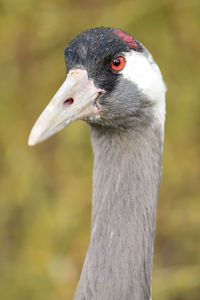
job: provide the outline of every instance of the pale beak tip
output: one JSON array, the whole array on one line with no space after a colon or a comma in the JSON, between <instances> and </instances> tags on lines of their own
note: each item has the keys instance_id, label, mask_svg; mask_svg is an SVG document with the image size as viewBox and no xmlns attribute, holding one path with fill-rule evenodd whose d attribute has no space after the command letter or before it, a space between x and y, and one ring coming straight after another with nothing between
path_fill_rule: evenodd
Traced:
<instances>
[{"instance_id":1,"label":"pale beak tip","mask_svg":"<svg viewBox=\"0 0 200 300\"><path fill-rule=\"evenodd\" d=\"M33 146L37 144L36 140L35 142L34 140L30 135L28 141L28 146Z\"/></svg>"},{"instance_id":2,"label":"pale beak tip","mask_svg":"<svg viewBox=\"0 0 200 300\"><path fill-rule=\"evenodd\" d=\"M30 146L34 146L40 142L40 141L39 137L35 134L35 130L32 130L29 136L28 141L28 145Z\"/></svg>"},{"instance_id":3,"label":"pale beak tip","mask_svg":"<svg viewBox=\"0 0 200 300\"><path fill-rule=\"evenodd\" d=\"M28 146L34 146L36 143L33 142L28 140Z\"/></svg>"}]
</instances>

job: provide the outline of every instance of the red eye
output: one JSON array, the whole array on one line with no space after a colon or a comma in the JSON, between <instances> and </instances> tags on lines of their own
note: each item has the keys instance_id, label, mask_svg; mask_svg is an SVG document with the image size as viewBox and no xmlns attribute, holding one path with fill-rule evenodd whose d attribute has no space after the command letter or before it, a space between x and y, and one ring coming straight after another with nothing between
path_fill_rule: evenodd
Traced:
<instances>
[{"instance_id":1,"label":"red eye","mask_svg":"<svg viewBox=\"0 0 200 300\"><path fill-rule=\"evenodd\" d=\"M118 56L120 57L117 57L112 61L110 65L113 70L118 71L122 70L124 68L125 64L125 58L122 56Z\"/></svg>"}]
</instances>

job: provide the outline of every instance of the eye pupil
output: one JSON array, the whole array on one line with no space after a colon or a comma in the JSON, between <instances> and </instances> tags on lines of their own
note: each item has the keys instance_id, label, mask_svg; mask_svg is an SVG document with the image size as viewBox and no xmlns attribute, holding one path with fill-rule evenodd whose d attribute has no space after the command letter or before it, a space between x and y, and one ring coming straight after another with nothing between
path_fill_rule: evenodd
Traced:
<instances>
[{"instance_id":1,"label":"eye pupil","mask_svg":"<svg viewBox=\"0 0 200 300\"><path fill-rule=\"evenodd\" d=\"M115 59L114 62L114 66L118 67L121 63L122 62L118 59Z\"/></svg>"}]
</instances>

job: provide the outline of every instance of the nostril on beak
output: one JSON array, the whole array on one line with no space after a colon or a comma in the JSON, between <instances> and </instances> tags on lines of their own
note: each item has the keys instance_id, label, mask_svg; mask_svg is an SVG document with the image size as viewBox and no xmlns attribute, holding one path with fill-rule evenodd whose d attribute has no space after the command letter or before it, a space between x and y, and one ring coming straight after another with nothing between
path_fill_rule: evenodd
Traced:
<instances>
[{"instance_id":1,"label":"nostril on beak","mask_svg":"<svg viewBox=\"0 0 200 300\"><path fill-rule=\"evenodd\" d=\"M69 106L74 103L74 99L73 98L70 98L66 99L63 103L64 106Z\"/></svg>"}]
</instances>

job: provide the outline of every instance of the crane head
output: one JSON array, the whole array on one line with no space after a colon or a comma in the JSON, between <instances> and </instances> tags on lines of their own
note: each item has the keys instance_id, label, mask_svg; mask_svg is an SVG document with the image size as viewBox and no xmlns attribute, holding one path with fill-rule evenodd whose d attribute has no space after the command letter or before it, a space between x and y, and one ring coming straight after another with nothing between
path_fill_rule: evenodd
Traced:
<instances>
[{"instance_id":1,"label":"crane head","mask_svg":"<svg viewBox=\"0 0 200 300\"><path fill-rule=\"evenodd\" d=\"M159 68L148 51L143 45L128 34L120 30L111 28L100 27L87 30L79 35L69 43L65 50L65 59L67 68L66 79L38 119L35 124L30 134L28 144L34 145L45 140L69 124L77 120L85 120L90 124L107 127L122 128L127 128L141 123L145 125L151 120L159 122L164 126L165 104L165 86Z\"/></svg>"}]
</instances>

